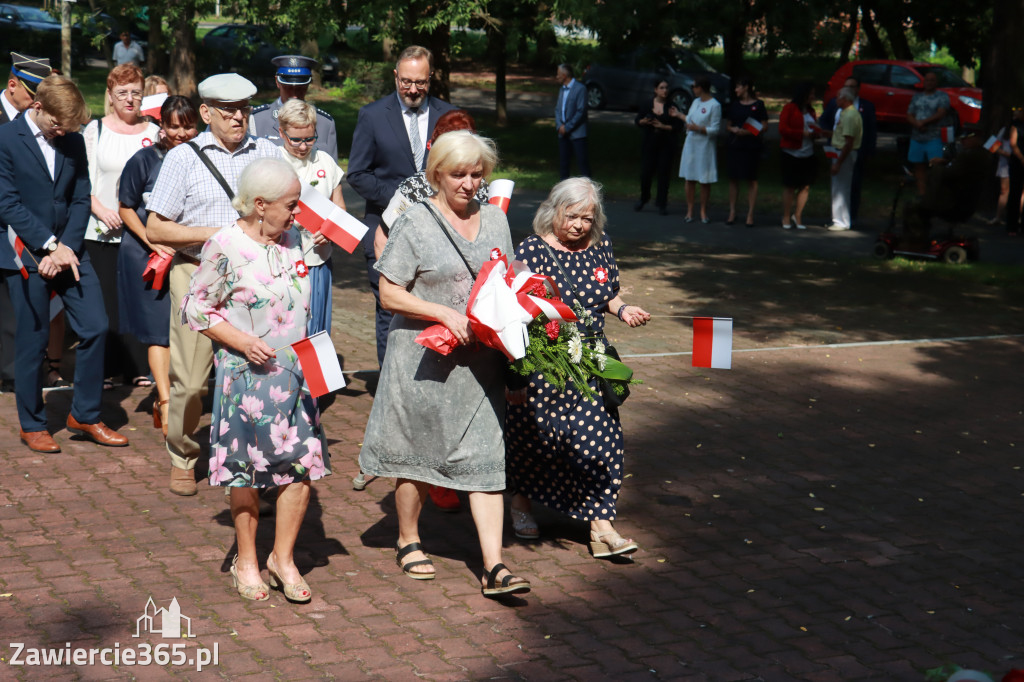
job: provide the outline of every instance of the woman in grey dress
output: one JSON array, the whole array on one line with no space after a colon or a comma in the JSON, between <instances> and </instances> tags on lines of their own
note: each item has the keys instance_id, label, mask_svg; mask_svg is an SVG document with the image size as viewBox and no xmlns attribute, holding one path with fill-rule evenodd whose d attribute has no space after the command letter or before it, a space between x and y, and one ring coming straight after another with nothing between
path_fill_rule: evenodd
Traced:
<instances>
[{"instance_id":1,"label":"woman in grey dress","mask_svg":"<svg viewBox=\"0 0 1024 682\"><path fill-rule=\"evenodd\" d=\"M512 254L512 243L505 215L498 207L480 203L474 198L481 182L498 162L493 142L466 131L454 131L437 138L428 158L426 178L438 194L411 207L395 222L376 268L381 274L381 303L394 313L380 379L360 455L360 470L372 475L397 478L395 496L399 525L397 562L407 576L421 581L435 578L435 569L420 544L418 520L430 484L469 492L471 510L480 540L484 571L481 592L489 597L530 591L529 581L514 576L501 562L503 514L502 490L505 486L503 426L505 406L504 375L507 360L498 352L476 343L464 310L476 275L486 260ZM415 339L427 326L442 323L458 339L459 347L446 356L417 344Z\"/></svg>"}]
</instances>

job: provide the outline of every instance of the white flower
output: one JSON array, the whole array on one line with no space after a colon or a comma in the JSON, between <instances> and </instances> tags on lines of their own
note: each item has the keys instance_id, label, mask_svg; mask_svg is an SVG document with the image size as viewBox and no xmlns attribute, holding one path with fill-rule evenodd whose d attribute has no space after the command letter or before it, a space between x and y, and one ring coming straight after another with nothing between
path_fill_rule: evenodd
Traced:
<instances>
[{"instance_id":1,"label":"white flower","mask_svg":"<svg viewBox=\"0 0 1024 682\"><path fill-rule=\"evenodd\" d=\"M570 336L568 343L569 360L575 364L579 364L582 358L583 349L582 347L582 343L578 335Z\"/></svg>"},{"instance_id":2,"label":"white flower","mask_svg":"<svg viewBox=\"0 0 1024 682\"><path fill-rule=\"evenodd\" d=\"M594 353L600 355L605 355L605 346L601 340L596 340L594 346Z\"/></svg>"},{"instance_id":3,"label":"white flower","mask_svg":"<svg viewBox=\"0 0 1024 682\"><path fill-rule=\"evenodd\" d=\"M606 367L606 354L594 352L593 357L599 370L604 371Z\"/></svg>"}]
</instances>

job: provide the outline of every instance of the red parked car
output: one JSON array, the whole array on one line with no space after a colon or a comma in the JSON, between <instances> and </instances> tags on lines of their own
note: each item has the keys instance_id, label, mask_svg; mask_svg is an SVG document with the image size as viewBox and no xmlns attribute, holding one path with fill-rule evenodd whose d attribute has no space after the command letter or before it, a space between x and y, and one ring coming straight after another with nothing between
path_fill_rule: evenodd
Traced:
<instances>
[{"instance_id":1,"label":"red parked car","mask_svg":"<svg viewBox=\"0 0 1024 682\"><path fill-rule=\"evenodd\" d=\"M877 120L881 127L896 128L908 128L906 114L911 98L923 88L922 82L925 73L935 72L939 79L939 88L948 95L960 124L977 123L980 118L982 102L982 90L971 86L946 67L920 62L896 60L864 60L849 62L841 66L829 81L825 97L826 102L833 97L851 75L861 82L860 96L876 105Z\"/></svg>"}]
</instances>

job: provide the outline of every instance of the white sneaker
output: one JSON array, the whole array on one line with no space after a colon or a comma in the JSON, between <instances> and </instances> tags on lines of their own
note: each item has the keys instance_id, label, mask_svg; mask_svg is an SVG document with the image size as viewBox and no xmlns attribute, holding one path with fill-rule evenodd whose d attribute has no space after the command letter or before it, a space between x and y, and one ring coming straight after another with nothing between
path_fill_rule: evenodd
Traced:
<instances>
[{"instance_id":1,"label":"white sneaker","mask_svg":"<svg viewBox=\"0 0 1024 682\"><path fill-rule=\"evenodd\" d=\"M838 225L833 223L827 227L827 231L846 231L851 230L849 226Z\"/></svg>"}]
</instances>

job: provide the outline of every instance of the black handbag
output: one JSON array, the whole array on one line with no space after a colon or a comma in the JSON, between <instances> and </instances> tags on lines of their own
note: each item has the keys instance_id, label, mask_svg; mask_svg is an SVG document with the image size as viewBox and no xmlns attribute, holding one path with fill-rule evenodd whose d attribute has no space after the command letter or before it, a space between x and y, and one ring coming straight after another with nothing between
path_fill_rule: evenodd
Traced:
<instances>
[{"instance_id":1,"label":"black handbag","mask_svg":"<svg viewBox=\"0 0 1024 682\"><path fill-rule=\"evenodd\" d=\"M606 408L616 409L623 404L630 394L630 389L628 383L619 385L623 389L621 393L616 392L612 381L603 377L597 376L596 378L603 397ZM546 243L542 242L570 288L576 301L582 304L571 280L559 261L553 249ZM604 354L620 362L620 357L614 346L606 343ZM588 324L587 328L596 338L597 334ZM601 337L607 343L607 339L602 332Z\"/></svg>"}]
</instances>

